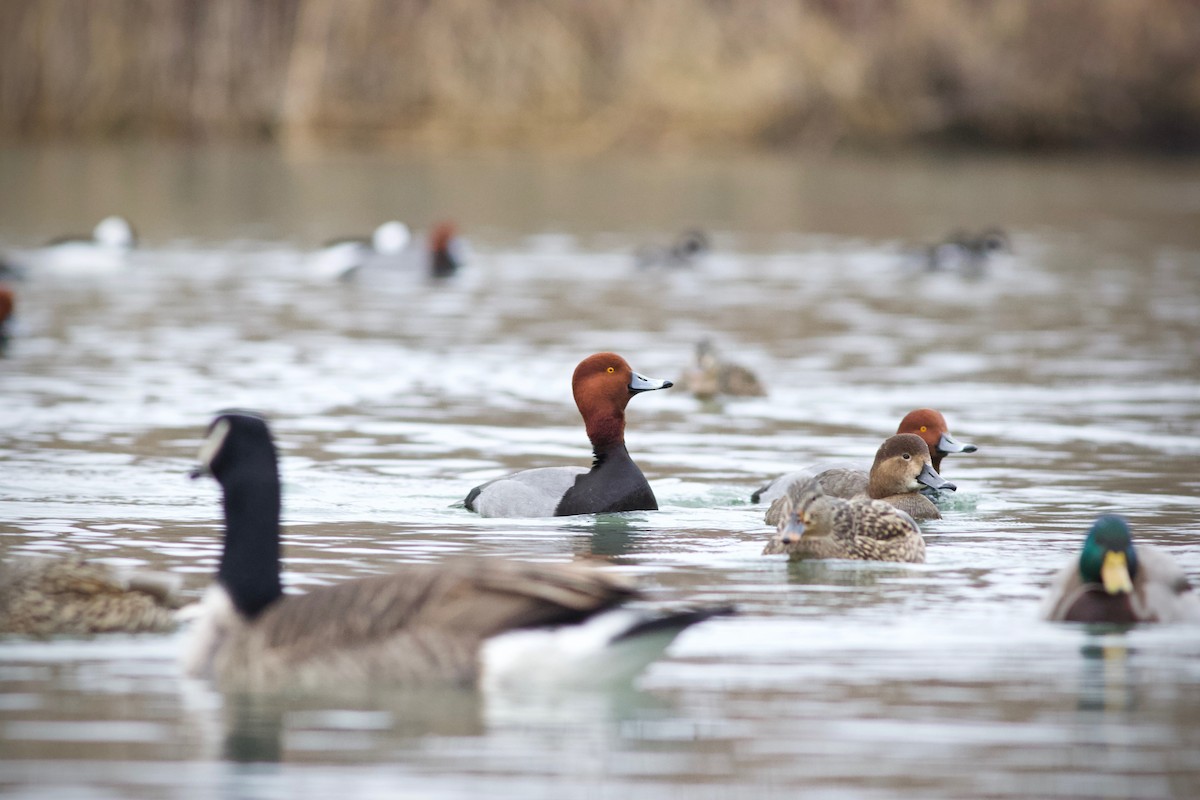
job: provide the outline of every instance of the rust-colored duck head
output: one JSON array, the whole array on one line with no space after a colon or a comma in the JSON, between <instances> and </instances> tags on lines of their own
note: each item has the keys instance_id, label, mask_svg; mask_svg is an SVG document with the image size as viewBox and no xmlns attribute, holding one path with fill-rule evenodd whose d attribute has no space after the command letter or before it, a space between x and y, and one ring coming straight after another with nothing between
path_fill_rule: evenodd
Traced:
<instances>
[{"instance_id":1,"label":"rust-colored duck head","mask_svg":"<svg viewBox=\"0 0 1200 800\"><path fill-rule=\"evenodd\" d=\"M673 385L672 381L647 378L635 372L621 356L611 352L603 352L586 357L575 369L572 380L572 389L576 404L584 420L588 436L596 452L600 453L623 444L625 423L624 410L631 397L642 392L669 388Z\"/></svg>"}]
</instances>

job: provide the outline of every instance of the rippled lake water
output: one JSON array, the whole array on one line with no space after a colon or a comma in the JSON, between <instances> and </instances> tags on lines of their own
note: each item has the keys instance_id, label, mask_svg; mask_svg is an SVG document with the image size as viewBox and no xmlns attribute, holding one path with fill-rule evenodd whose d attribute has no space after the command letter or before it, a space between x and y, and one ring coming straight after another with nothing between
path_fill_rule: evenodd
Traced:
<instances>
[{"instance_id":1,"label":"rippled lake water","mask_svg":"<svg viewBox=\"0 0 1200 800\"><path fill-rule=\"evenodd\" d=\"M550 163L516 159L400 159L142 147L128 150L11 149L0 154L0 243L17 253L118 210L137 222L145 245L123 266L100 274L32 270L19 290L18 330L0 366L0 545L6 554L67 553L179 572L197 596L213 571L221 534L217 488L184 478L212 412L237 405L269 415L283 454L286 583L293 590L462 554L556 561L593 557L641 578L653 604L735 603L741 614L692 628L627 689L289 699L221 695L178 674L179 636L0 642L0 788L22 797L676 797L1194 797L1200 794L1200 627L1086 630L1036 620L1042 590L1098 513L1119 512L1200 580L1200 164L1181 162L747 158ZM929 563L917 566L830 562L795 565L759 554L769 532L748 495L767 478L816 461L869 459L906 411L926 405L943 410L957 438L979 445L977 454L948 457L941 471L960 488L946 519L925 524ZM659 512L538 520L482 520L456 505L473 485L517 468L588 463L588 446L569 392L570 371L583 355L611 348L648 376L678 377L705 335L765 380L768 397L703 403L676 389L633 399L627 441L660 500ZM452 214L472 240L470 265L442 286L404 275L328 284L306 272L304 254L327 235L364 232L393 215L421 227ZM1014 249L979 280L913 270L904 248L955 229L1007 226ZM631 252L694 224L713 232L715 250L692 271L636 272Z\"/></svg>"}]
</instances>

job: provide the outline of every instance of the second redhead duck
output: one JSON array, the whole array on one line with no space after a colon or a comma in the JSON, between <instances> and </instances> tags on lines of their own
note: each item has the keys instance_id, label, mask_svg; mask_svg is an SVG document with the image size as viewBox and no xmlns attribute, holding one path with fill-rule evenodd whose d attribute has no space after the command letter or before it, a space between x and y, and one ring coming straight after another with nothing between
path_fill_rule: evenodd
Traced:
<instances>
[{"instance_id":1,"label":"second redhead duck","mask_svg":"<svg viewBox=\"0 0 1200 800\"><path fill-rule=\"evenodd\" d=\"M897 434L886 440L878 449L869 474L856 469L844 468L828 469L815 476L825 494L846 499L862 496L883 501L906 512L914 519L940 519L941 515L934 503L920 493L924 488L954 490L955 485L941 478L933 468L929 449L924 440L914 434ZM777 525L783 513L786 494L773 501L764 519L768 524Z\"/></svg>"},{"instance_id":2,"label":"second redhead duck","mask_svg":"<svg viewBox=\"0 0 1200 800\"><path fill-rule=\"evenodd\" d=\"M594 460L590 469L582 467L555 467L526 470L486 483L471 490L465 500L466 508L486 517L543 517L658 509L657 501L642 472L629 456L624 442L625 408L633 394L672 387L672 381L647 378L635 372L621 356L609 351L592 355L580 362L572 377L572 391L593 448Z\"/></svg>"}]
</instances>

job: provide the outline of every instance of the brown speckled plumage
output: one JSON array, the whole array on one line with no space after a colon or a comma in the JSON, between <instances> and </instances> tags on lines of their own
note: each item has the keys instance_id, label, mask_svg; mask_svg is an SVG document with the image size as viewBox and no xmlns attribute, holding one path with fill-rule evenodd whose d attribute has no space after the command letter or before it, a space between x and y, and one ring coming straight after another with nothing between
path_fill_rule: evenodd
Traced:
<instances>
[{"instance_id":1,"label":"brown speckled plumage","mask_svg":"<svg viewBox=\"0 0 1200 800\"><path fill-rule=\"evenodd\" d=\"M861 497L848 500L826 495L817 479L794 483L783 497L778 530L763 550L764 554L786 554L795 559L813 559L836 558L921 563L925 561L925 542L918 527L909 515L884 502ZM799 535L795 533L797 522L802 531Z\"/></svg>"},{"instance_id":2,"label":"brown speckled plumage","mask_svg":"<svg viewBox=\"0 0 1200 800\"><path fill-rule=\"evenodd\" d=\"M177 624L174 611L181 603L173 576L148 573L124 575L108 566L86 562L77 556L65 558L38 558L16 559L0 565L0 632L43 637L54 635L83 635L111 632L162 632L174 629Z\"/></svg>"}]
</instances>

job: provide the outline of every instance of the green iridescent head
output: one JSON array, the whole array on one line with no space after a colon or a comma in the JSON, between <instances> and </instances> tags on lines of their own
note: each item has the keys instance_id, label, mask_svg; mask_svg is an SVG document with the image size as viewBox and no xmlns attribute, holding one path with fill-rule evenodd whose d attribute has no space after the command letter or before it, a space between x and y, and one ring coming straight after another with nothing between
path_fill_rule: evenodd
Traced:
<instances>
[{"instance_id":1,"label":"green iridescent head","mask_svg":"<svg viewBox=\"0 0 1200 800\"><path fill-rule=\"evenodd\" d=\"M1080 574L1083 582L1102 584L1108 594L1132 593L1132 582L1137 574L1138 564L1128 525L1123 518L1115 515L1107 515L1099 518L1091 527L1080 557Z\"/></svg>"}]
</instances>

